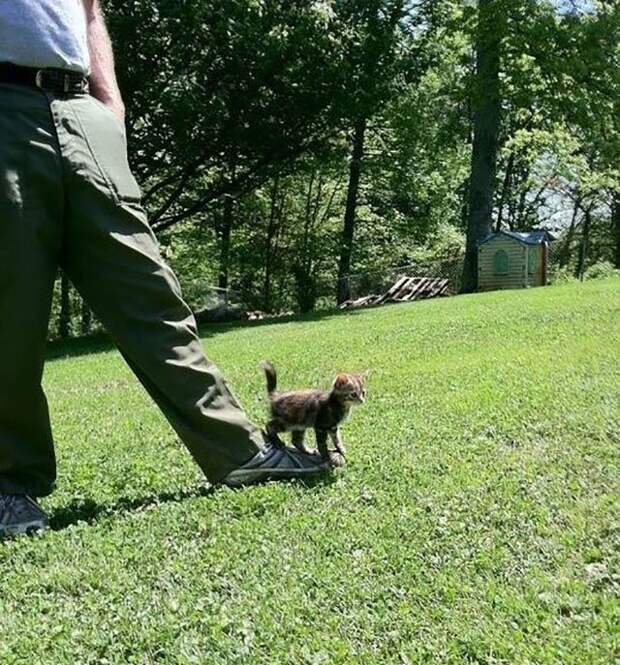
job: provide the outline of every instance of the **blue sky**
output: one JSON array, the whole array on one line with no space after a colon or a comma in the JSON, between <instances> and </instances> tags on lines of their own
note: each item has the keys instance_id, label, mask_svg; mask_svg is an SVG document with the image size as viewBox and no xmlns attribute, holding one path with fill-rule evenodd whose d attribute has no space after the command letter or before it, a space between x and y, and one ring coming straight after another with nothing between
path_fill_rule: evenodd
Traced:
<instances>
[{"instance_id":1,"label":"blue sky","mask_svg":"<svg viewBox=\"0 0 620 665\"><path fill-rule=\"evenodd\" d=\"M592 11L594 8L591 0L552 0L553 4L557 7L558 11L564 13L570 13L575 11L584 12Z\"/></svg>"}]
</instances>

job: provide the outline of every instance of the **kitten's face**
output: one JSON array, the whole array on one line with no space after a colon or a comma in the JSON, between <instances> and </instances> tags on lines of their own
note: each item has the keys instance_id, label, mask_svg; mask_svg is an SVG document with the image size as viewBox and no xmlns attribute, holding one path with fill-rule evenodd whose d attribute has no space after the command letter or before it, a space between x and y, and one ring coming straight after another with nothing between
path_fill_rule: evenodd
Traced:
<instances>
[{"instance_id":1,"label":"kitten's face","mask_svg":"<svg viewBox=\"0 0 620 665\"><path fill-rule=\"evenodd\" d=\"M365 382L368 375L368 371L360 374L339 374L335 379L333 385L333 391L341 399L346 402L353 404L360 404L365 402L367 394L365 386Z\"/></svg>"}]
</instances>

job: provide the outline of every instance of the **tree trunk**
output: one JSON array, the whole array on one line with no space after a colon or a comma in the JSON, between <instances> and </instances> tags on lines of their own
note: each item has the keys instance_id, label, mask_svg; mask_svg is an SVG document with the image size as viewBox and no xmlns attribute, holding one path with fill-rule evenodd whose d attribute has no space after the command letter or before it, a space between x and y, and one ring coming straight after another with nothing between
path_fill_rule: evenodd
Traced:
<instances>
[{"instance_id":1,"label":"tree trunk","mask_svg":"<svg viewBox=\"0 0 620 665\"><path fill-rule=\"evenodd\" d=\"M234 201L231 196L226 195L224 199L224 206L220 229L220 259L219 264L218 287L225 290L228 288L230 255L231 234L233 223L233 217Z\"/></svg>"},{"instance_id":2,"label":"tree trunk","mask_svg":"<svg viewBox=\"0 0 620 665\"><path fill-rule=\"evenodd\" d=\"M571 253L571 247L574 235L577 217L581 202L580 196L577 196L575 200L571 221L559 258L559 267L563 268L569 264Z\"/></svg>"},{"instance_id":3,"label":"tree trunk","mask_svg":"<svg viewBox=\"0 0 620 665\"><path fill-rule=\"evenodd\" d=\"M82 335L87 335L91 331L92 319L92 312L85 300L82 300L81 309L81 317L80 330Z\"/></svg>"},{"instance_id":4,"label":"tree trunk","mask_svg":"<svg viewBox=\"0 0 620 665\"><path fill-rule=\"evenodd\" d=\"M591 205L585 211L580 248L575 272L575 276L583 280L585 270L588 251L589 236L591 225Z\"/></svg>"},{"instance_id":5,"label":"tree trunk","mask_svg":"<svg viewBox=\"0 0 620 665\"><path fill-rule=\"evenodd\" d=\"M460 197L461 203L460 208L460 221L461 227L465 229L467 226L467 222L469 215L469 175L459 189L460 191Z\"/></svg>"},{"instance_id":6,"label":"tree trunk","mask_svg":"<svg viewBox=\"0 0 620 665\"><path fill-rule=\"evenodd\" d=\"M277 175L274 180L271 193L270 210L267 232L265 258L265 273L263 287L263 310L269 313L271 306L271 284L273 264L273 241L277 231L277 212L279 185L279 180Z\"/></svg>"},{"instance_id":7,"label":"tree trunk","mask_svg":"<svg viewBox=\"0 0 620 665\"><path fill-rule=\"evenodd\" d=\"M362 117L355 123L352 152L349 171L349 180L342 237L341 251L339 265L337 291L336 295L338 304L342 303L350 297L350 290L349 277L355 228L358 193L361 174L367 118Z\"/></svg>"},{"instance_id":8,"label":"tree trunk","mask_svg":"<svg viewBox=\"0 0 620 665\"><path fill-rule=\"evenodd\" d=\"M58 321L58 333L61 339L66 339L70 337L71 310L70 303L70 282L64 271L61 271L60 280L60 311Z\"/></svg>"},{"instance_id":9,"label":"tree trunk","mask_svg":"<svg viewBox=\"0 0 620 665\"><path fill-rule=\"evenodd\" d=\"M478 269L477 261L478 243L488 235L491 231L500 120L500 88L499 81L501 40L505 21L505 9L500 0L478 0L478 23L476 53L476 90L474 120L474 133L469 198L469 210L467 230L466 252L461 291L466 293L475 291L477 287Z\"/></svg>"},{"instance_id":10,"label":"tree trunk","mask_svg":"<svg viewBox=\"0 0 620 665\"><path fill-rule=\"evenodd\" d=\"M523 229L527 227L527 224L525 224L525 215L527 194L529 193L529 190L524 187L521 192L519 198L518 204L515 213L511 228L512 231L519 229Z\"/></svg>"},{"instance_id":11,"label":"tree trunk","mask_svg":"<svg viewBox=\"0 0 620 665\"><path fill-rule=\"evenodd\" d=\"M514 166L514 153L511 151L507 164L500 199L498 206L498 213L495 231L498 232L502 229L503 212L506 199L511 186L513 166Z\"/></svg>"},{"instance_id":12,"label":"tree trunk","mask_svg":"<svg viewBox=\"0 0 620 665\"><path fill-rule=\"evenodd\" d=\"M614 234L615 246L614 266L620 270L620 193L616 192L615 191L612 203L612 229Z\"/></svg>"},{"instance_id":13,"label":"tree trunk","mask_svg":"<svg viewBox=\"0 0 620 665\"><path fill-rule=\"evenodd\" d=\"M519 192L518 197L512 196L508 199L507 205L508 209L508 215L506 220L510 231L515 231L521 226L521 222L526 204L526 199L529 189L526 185L529 175L529 167L520 164L516 169L513 170L512 185L514 192Z\"/></svg>"}]
</instances>

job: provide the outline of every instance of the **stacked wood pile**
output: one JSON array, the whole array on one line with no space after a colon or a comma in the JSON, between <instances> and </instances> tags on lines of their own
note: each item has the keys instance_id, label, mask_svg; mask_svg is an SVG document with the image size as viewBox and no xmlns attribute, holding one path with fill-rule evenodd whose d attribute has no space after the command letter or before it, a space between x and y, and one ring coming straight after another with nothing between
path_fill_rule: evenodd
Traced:
<instances>
[{"instance_id":1,"label":"stacked wood pile","mask_svg":"<svg viewBox=\"0 0 620 665\"><path fill-rule=\"evenodd\" d=\"M340 309L364 307L397 302L409 302L417 300L449 295L449 280L440 278L417 277L401 276L383 295L370 295L344 302L340 305Z\"/></svg>"}]
</instances>

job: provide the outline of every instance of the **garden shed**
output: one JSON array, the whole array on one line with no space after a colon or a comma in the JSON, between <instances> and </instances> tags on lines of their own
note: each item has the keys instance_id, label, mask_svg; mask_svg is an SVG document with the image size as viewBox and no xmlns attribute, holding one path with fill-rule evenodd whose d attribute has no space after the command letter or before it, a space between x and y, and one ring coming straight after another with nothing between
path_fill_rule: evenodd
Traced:
<instances>
[{"instance_id":1,"label":"garden shed","mask_svg":"<svg viewBox=\"0 0 620 665\"><path fill-rule=\"evenodd\" d=\"M501 231L489 235L478 244L478 290L483 291L541 286L547 284L547 263L549 242L553 239L550 233L542 229L525 232Z\"/></svg>"}]
</instances>

